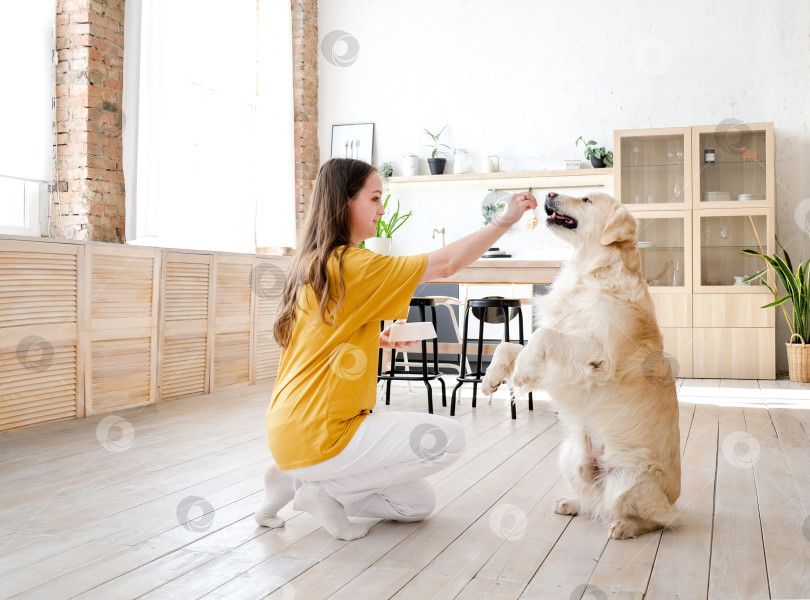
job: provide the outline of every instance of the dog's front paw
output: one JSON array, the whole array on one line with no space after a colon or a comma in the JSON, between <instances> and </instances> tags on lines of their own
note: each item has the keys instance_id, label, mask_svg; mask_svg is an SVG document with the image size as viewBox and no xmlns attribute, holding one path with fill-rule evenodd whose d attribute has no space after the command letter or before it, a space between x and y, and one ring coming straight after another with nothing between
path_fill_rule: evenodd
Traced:
<instances>
[{"instance_id":1,"label":"dog's front paw","mask_svg":"<svg viewBox=\"0 0 810 600\"><path fill-rule=\"evenodd\" d=\"M487 395L491 395L499 388L502 383L502 379L499 379L497 375L492 374L491 370L488 370L481 384L481 390L483 394Z\"/></svg>"},{"instance_id":2,"label":"dog's front paw","mask_svg":"<svg viewBox=\"0 0 810 600\"><path fill-rule=\"evenodd\" d=\"M577 515L580 510L580 502L575 498L560 498L555 501L553 509L556 514L567 515Z\"/></svg>"}]
</instances>

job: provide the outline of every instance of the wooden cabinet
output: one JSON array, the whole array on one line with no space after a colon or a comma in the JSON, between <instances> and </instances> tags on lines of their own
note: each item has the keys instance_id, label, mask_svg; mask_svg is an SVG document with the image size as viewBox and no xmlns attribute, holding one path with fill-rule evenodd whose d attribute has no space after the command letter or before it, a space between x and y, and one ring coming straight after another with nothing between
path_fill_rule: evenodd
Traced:
<instances>
[{"instance_id":1,"label":"wooden cabinet","mask_svg":"<svg viewBox=\"0 0 810 600\"><path fill-rule=\"evenodd\" d=\"M0 236L0 407L0 431L62 419L82 417L273 380L277 371L281 351L271 335L289 260L284 257L178 250L58 240L25 240Z\"/></svg>"},{"instance_id":2,"label":"wooden cabinet","mask_svg":"<svg viewBox=\"0 0 810 600\"><path fill-rule=\"evenodd\" d=\"M775 378L774 310L759 308L773 299L764 287L743 285L741 279L763 268L760 259L742 254L744 248L774 251L774 140L772 123L615 131L615 194L639 220L639 245L643 267L665 341L665 351L676 358L680 367L679 376L709 378Z\"/></svg>"}]
</instances>

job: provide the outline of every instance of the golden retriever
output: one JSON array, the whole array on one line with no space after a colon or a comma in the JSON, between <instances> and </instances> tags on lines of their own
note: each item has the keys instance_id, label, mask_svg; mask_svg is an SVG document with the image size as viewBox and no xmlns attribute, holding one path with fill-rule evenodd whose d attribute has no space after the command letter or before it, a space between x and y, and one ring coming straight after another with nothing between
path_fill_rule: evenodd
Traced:
<instances>
[{"instance_id":1,"label":"golden retriever","mask_svg":"<svg viewBox=\"0 0 810 600\"><path fill-rule=\"evenodd\" d=\"M680 493L680 455L678 406L673 371L663 352L662 337L655 318L654 307L644 279L636 239L637 223L628 210L612 197L600 192L577 198L550 193L545 200L548 228L575 248L573 258L565 264L550 293L537 299L539 310L538 327L525 346L503 343L497 348L482 385L482 392L492 394L504 380L519 390L546 389L566 433L560 454L561 473L571 488L569 496L555 501L554 512L568 515L587 514L609 523L611 538L624 539L669 526L677 515L673 505Z\"/></svg>"}]
</instances>

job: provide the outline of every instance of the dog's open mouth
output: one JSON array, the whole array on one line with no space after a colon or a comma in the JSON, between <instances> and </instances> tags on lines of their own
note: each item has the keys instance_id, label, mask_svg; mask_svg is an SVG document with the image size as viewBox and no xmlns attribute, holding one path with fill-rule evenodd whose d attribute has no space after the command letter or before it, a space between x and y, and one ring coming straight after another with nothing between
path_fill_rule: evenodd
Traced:
<instances>
[{"instance_id":1,"label":"dog's open mouth","mask_svg":"<svg viewBox=\"0 0 810 600\"><path fill-rule=\"evenodd\" d=\"M558 226L570 229L575 229L577 226L577 221L573 218L557 211L546 204L545 209L548 216L547 225L552 226Z\"/></svg>"}]
</instances>

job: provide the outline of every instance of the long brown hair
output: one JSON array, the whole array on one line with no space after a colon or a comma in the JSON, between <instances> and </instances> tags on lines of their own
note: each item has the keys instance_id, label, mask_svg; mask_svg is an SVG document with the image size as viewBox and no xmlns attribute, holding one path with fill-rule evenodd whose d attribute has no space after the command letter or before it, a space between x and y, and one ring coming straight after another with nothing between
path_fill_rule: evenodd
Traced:
<instances>
[{"instance_id":1,"label":"long brown hair","mask_svg":"<svg viewBox=\"0 0 810 600\"><path fill-rule=\"evenodd\" d=\"M274 338L283 349L289 345L294 324L299 294L307 284L312 287L319 302L319 312L323 322L334 325L337 312L341 308L345 295L345 288L343 280L343 255L350 244L350 219L348 205L364 186L369 175L376 170L372 165L356 159L334 158L322 164L315 182L308 214L306 218L301 244L288 272L273 330ZM338 263L337 289L330 290L327 269L327 263L334 249L345 246L336 256Z\"/></svg>"}]
</instances>

